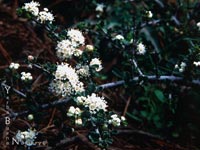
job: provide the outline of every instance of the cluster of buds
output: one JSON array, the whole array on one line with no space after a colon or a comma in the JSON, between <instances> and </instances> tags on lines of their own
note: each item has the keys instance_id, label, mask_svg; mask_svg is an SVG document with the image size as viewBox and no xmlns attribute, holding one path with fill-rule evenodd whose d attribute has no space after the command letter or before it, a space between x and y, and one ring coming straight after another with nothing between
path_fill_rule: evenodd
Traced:
<instances>
[{"instance_id":1,"label":"cluster of buds","mask_svg":"<svg viewBox=\"0 0 200 150\"><path fill-rule=\"evenodd\" d=\"M121 119L117 114L113 114L112 116L111 114L111 118L108 122L108 123L113 125L114 127L118 127L122 124L120 123L124 123L126 120L124 116L121 116Z\"/></svg>"}]
</instances>

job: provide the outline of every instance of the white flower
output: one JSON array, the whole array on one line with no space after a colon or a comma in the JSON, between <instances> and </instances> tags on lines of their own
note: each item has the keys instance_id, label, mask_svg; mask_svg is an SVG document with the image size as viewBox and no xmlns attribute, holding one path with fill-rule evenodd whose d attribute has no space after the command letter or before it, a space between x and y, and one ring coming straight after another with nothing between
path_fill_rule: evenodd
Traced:
<instances>
[{"instance_id":1,"label":"white flower","mask_svg":"<svg viewBox=\"0 0 200 150\"><path fill-rule=\"evenodd\" d=\"M81 31L74 29L70 29L69 31L68 29L67 35L71 41L73 46L76 47L80 45L84 45L85 43L85 39Z\"/></svg>"},{"instance_id":2,"label":"white flower","mask_svg":"<svg viewBox=\"0 0 200 150\"><path fill-rule=\"evenodd\" d=\"M81 115L81 110L77 107L75 108L74 106L70 106L70 107L67 113L67 116L72 117L76 117Z\"/></svg>"},{"instance_id":3,"label":"white flower","mask_svg":"<svg viewBox=\"0 0 200 150\"><path fill-rule=\"evenodd\" d=\"M98 66L95 70L98 72L102 70L102 65L101 61L97 58L93 58L90 62L90 66L97 65Z\"/></svg>"},{"instance_id":4,"label":"white flower","mask_svg":"<svg viewBox=\"0 0 200 150\"><path fill-rule=\"evenodd\" d=\"M118 35L115 36L114 39L119 40L124 40L124 37L123 36L118 34Z\"/></svg>"},{"instance_id":5,"label":"white flower","mask_svg":"<svg viewBox=\"0 0 200 150\"><path fill-rule=\"evenodd\" d=\"M27 72L29 73L23 72L21 72L21 80L26 81L32 80L33 78L31 74L32 73Z\"/></svg>"},{"instance_id":6,"label":"white flower","mask_svg":"<svg viewBox=\"0 0 200 150\"><path fill-rule=\"evenodd\" d=\"M86 49L88 52L92 52L94 50L94 46L92 45L86 45Z\"/></svg>"},{"instance_id":7,"label":"white flower","mask_svg":"<svg viewBox=\"0 0 200 150\"><path fill-rule=\"evenodd\" d=\"M97 4L96 8L94 9L98 12L102 12L101 13L105 10L103 10L105 6L104 4Z\"/></svg>"},{"instance_id":8,"label":"white flower","mask_svg":"<svg viewBox=\"0 0 200 150\"><path fill-rule=\"evenodd\" d=\"M120 118L113 118L112 121L113 126L120 126L121 121Z\"/></svg>"},{"instance_id":9,"label":"white flower","mask_svg":"<svg viewBox=\"0 0 200 150\"><path fill-rule=\"evenodd\" d=\"M83 123L81 118L79 118L75 120L75 124L78 125L82 125L82 123Z\"/></svg>"},{"instance_id":10,"label":"white flower","mask_svg":"<svg viewBox=\"0 0 200 150\"><path fill-rule=\"evenodd\" d=\"M57 49L56 53L58 57L62 60L64 60L72 57L73 53L74 55L75 48L72 44L70 40L63 40L57 43L56 51Z\"/></svg>"},{"instance_id":11,"label":"white flower","mask_svg":"<svg viewBox=\"0 0 200 150\"><path fill-rule=\"evenodd\" d=\"M181 68L185 68L186 67L186 63L185 62L181 62L180 66Z\"/></svg>"},{"instance_id":12,"label":"white flower","mask_svg":"<svg viewBox=\"0 0 200 150\"><path fill-rule=\"evenodd\" d=\"M140 42L137 46L137 54L141 55L145 54L146 50L146 49L143 43Z\"/></svg>"},{"instance_id":13,"label":"white flower","mask_svg":"<svg viewBox=\"0 0 200 150\"><path fill-rule=\"evenodd\" d=\"M25 5L21 8L24 8L26 11L31 13L32 15L37 16L39 12L39 8L37 8L41 5L37 2L32 1L29 3L25 3Z\"/></svg>"},{"instance_id":14,"label":"white flower","mask_svg":"<svg viewBox=\"0 0 200 150\"><path fill-rule=\"evenodd\" d=\"M77 48L74 52L74 56L79 57L82 55L83 51L78 49Z\"/></svg>"},{"instance_id":15,"label":"white flower","mask_svg":"<svg viewBox=\"0 0 200 150\"><path fill-rule=\"evenodd\" d=\"M124 121L125 119L122 115L121 119L119 118L117 114L113 114L112 116L111 114L111 118L108 122L108 123L113 125L114 126L120 126L121 125L121 121Z\"/></svg>"},{"instance_id":16,"label":"white flower","mask_svg":"<svg viewBox=\"0 0 200 150\"><path fill-rule=\"evenodd\" d=\"M44 23L48 21L48 22L52 23L54 19L54 17L52 13L48 12L48 9L46 8L44 8L44 10L40 12L39 12L37 20L41 22L39 23Z\"/></svg>"},{"instance_id":17,"label":"white flower","mask_svg":"<svg viewBox=\"0 0 200 150\"><path fill-rule=\"evenodd\" d=\"M68 82L64 82L60 80L53 80L50 84L50 88L49 86L50 91L57 94L57 95L61 95L62 97L69 96L73 94L74 94L73 88L72 87L70 83Z\"/></svg>"},{"instance_id":18,"label":"white flower","mask_svg":"<svg viewBox=\"0 0 200 150\"><path fill-rule=\"evenodd\" d=\"M61 65L57 65L57 69L54 74L55 79L50 83L50 89L53 93L54 92L59 95L65 96L69 96L75 94L80 93L84 91L85 91L83 83L79 81L79 78L75 70L76 69L74 69L66 63L62 63Z\"/></svg>"},{"instance_id":19,"label":"white flower","mask_svg":"<svg viewBox=\"0 0 200 150\"><path fill-rule=\"evenodd\" d=\"M147 11L147 16L148 18L152 18L153 16L152 12L151 11Z\"/></svg>"},{"instance_id":20,"label":"white flower","mask_svg":"<svg viewBox=\"0 0 200 150\"><path fill-rule=\"evenodd\" d=\"M197 67L199 67L200 65L200 61L196 62L194 60L193 64Z\"/></svg>"},{"instance_id":21,"label":"white flower","mask_svg":"<svg viewBox=\"0 0 200 150\"><path fill-rule=\"evenodd\" d=\"M121 121L125 121L127 119L123 116L121 116Z\"/></svg>"},{"instance_id":22,"label":"white flower","mask_svg":"<svg viewBox=\"0 0 200 150\"><path fill-rule=\"evenodd\" d=\"M79 81L75 83L73 83L75 84L71 83L73 88L75 92L76 93L80 93L85 91L84 86L85 85L81 82Z\"/></svg>"},{"instance_id":23,"label":"white flower","mask_svg":"<svg viewBox=\"0 0 200 150\"><path fill-rule=\"evenodd\" d=\"M89 67L88 65L83 65L85 66L80 66L80 68L75 72L82 77L89 77L90 76Z\"/></svg>"},{"instance_id":24,"label":"white flower","mask_svg":"<svg viewBox=\"0 0 200 150\"><path fill-rule=\"evenodd\" d=\"M21 66L17 63L14 63L12 62L9 66L10 69L14 69L16 70Z\"/></svg>"},{"instance_id":25,"label":"white flower","mask_svg":"<svg viewBox=\"0 0 200 150\"><path fill-rule=\"evenodd\" d=\"M178 69L179 67L177 63L175 66L175 69Z\"/></svg>"},{"instance_id":26,"label":"white flower","mask_svg":"<svg viewBox=\"0 0 200 150\"><path fill-rule=\"evenodd\" d=\"M88 108L91 114L94 114L101 110L106 111L107 111L107 103L104 99L103 97L99 97L94 93L91 94L93 95L88 95L87 97L81 96L77 97L77 100L76 101L78 105L82 105Z\"/></svg>"},{"instance_id":27,"label":"white flower","mask_svg":"<svg viewBox=\"0 0 200 150\"><path fill-rule=\"evenodd\" d=\"M200 31L200 22L199 22L196 24Z\"/></svg>"},{"instance_id":28,"label":"white flower","mask_svg":"<svg viewBox=\"0 0 200 150\"><path fill-rule=\"evenodd\" d=\"M181 62L179 70L179 72L184 72L185 71L186 63L185 62Z\"/></svg>"},{"instance_id":29,"label":"white flower","mask_svg":"<svg viewBox=\"0 0 200 150\"><path fill-rule=\"evenodd\" d=\"M87 98L83 96L78 96L80 97L77 97L76 101L78 105L83 105Z\"/></svg>"},{"instance_id":30,"label":"white flower","mask_svg":"<svg viewBox=\"0 0 200 150\"><path fill-rule=\"evenodd\" d=\"M79 79L77 73L75 71L75 69L74 69L66 63L61 63L63 64L57 65L57 69L55 73L54 74L56 80L69 80L71 82L75 81L76 83Z\"/></svg>"}]
</instances>

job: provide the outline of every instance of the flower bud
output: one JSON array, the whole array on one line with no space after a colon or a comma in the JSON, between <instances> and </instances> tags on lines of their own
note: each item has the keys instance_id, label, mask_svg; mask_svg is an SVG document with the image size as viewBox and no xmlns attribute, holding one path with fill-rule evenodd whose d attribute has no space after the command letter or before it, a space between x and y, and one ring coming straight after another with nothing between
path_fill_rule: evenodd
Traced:
<instances>
[{"instance_id":1,"label":"flower bud","mask_svg":"<svg viewBox=\"0 0 200 150\"><path fill-rule=\"evenodd\" d=\"M92 52L94 50L94 46L92 45L86 45L86 49L88 52Z\"/></svg>"},{"instance_id":2,"label":"flower bud","mask_svg":"<svg viewBox=\"0 0 200 150\"><path fill-rule=\"evenodd\" d=\"M34 119L34 118L33 114L29 114L27 118L29 119L27 120L31 120L30 121Z\"/></svg>"},{"instance_id":3,"label":"flower bud","mask_svg":"<svg viewBox=\"0 0 200 150\"><path fill-rule=\"evenodd\" d=\"M31 55L29 55L28 58L29 61L33 61L34 59L35 58Z\"/></svg>"}]
</instances>

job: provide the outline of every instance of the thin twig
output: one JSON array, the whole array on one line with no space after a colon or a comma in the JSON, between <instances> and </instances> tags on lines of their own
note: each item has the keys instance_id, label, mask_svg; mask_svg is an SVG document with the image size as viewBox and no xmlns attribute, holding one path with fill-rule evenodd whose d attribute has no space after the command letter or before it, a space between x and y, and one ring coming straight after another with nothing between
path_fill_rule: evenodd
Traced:
<instances>
[{"instance_id":1,"label":"thin twig","mask_svg":"<svg viewBox=\"0 0 200 150\"><path fill-rule=\"evenodd\" d=\"M121 130L117 130L117 133L120 134L127 134L125 135L130 134L138 134L153 138L161 140L166 140L164 138L157 135L151 134L151 133L140 130L131 130L133 129L127 130L123 129Z\"/></svg>"},{"instance_id":2,"label":"thin twig","mask_svg":"<svg viewBox=\"0 0 200 150\"><path fill-rule=\"evenodd\" d=\"M47 126L50 126L52 122L55 115L56 109L57 108L54 108L52 113L51 117Z\"/></svg>"},{"instance_id":3,"label":"thin twig","mask_svg":"<svg viewBox=\"0 0 200 150\"><path fill-rule=\"evenodd\" d=\"M132 59L132 61L139 74L139 75L144 77L144 75L141 70L138 66L135 60L136 59Z\"/></svg>"},{"instance_id":4,"label":"thin twig","mask_svg":"<svg viewBox=\"0 0 200 150\"><path fill-rule=\"evenodd\" d=\"M41 105L38 109L42 110L45 109L52 107L53 107L67 103L71 100L71 98L67 98L65 99L61 99L56 101ZM31 112L30 110L26 110L26 111L19 112L10 114L10 116L9 116L11 119L17 117L26 115ZM5 118L3 116L1 119L0 117L0 122L4 121Z\"/></svg>"},{"instance_id":5,"label":"thin twig","mask_svg":"<svg viewBox=\"0 0 200 150\"><path fill-rule=\"evenodd\" d=\"M131 95L128 99L128 100L124 109L123 116L125 116L128 109L129 104L130 104L131 99Z\"/></svg>"}]
</instances>

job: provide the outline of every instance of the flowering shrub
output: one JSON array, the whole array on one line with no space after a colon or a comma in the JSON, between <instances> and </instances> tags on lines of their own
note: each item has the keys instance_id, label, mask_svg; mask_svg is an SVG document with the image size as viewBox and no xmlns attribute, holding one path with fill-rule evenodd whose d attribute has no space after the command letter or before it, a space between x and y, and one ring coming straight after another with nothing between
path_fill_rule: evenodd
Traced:
<instances>
[{"instance_id":1,"label":"flowering shrub","mask_svg":"<svg viewBox=\"0 0 200 150\"><path fill-rule=\"evenodd\" d=\"M180 117L180 112L186 113L181 108L180 100L187 100L188 97L194 100L199 99L199 69L200 63L198 34L200 30L200 24L198 14L199 3L164 1L157 0L152 2L145 0L141 1L121 0L107 1L103 3L93 0L92 2L84 1L84 12L92 10L92 14L88 20L83 19L87 13L80 16L82 21L67 25L69 27L65 28L56 24L63 19L57 17L50 9L42 8L40 3L33 1L23 4L23 6L17 10L19 16L27 19L32 27L45 30L45 38L52 39L54 53L53 51L54 62L49 59L43 60L43 56L36 56L28 55L27 59L23 62L11 62L5 72L5 82L1 83L7 88L11 86L12 91L3 96L8 99L16 94L24 98L23 104L18 107L26 111L23 112L10 114L12 118L25 115L35 130L25 129L16 133L15 136L17 140L29 147L36 146L37 138L48 136L48 130L58 125L61 131L55 135L59 142L67 137L71 137L75 134L80 138L80 132L77 131L81 128L88 139L84 139L84 142L88 140L102 149L106 149L113 141L113 137L117 132L119 128L127 127L127 117L135 128L139 124L140 127L153 133L175 138L183 134L184 128L179 128L176 119ZM54 109L49 121L47 127L42 128L40 123L46 120L42 110L54 107L58 107L58 109ZM185 126L190 126L192 131L197 128L189 123ZM199 113L197 106L192 105L191 108ZM58 116L54 118L55 114L59 110ZM103 92L101 90L112 88ZM123 109L123 113L119 113Z\"/></svg>"}]
</instances>

